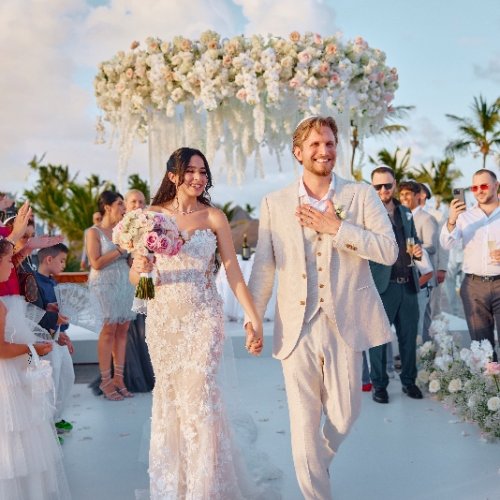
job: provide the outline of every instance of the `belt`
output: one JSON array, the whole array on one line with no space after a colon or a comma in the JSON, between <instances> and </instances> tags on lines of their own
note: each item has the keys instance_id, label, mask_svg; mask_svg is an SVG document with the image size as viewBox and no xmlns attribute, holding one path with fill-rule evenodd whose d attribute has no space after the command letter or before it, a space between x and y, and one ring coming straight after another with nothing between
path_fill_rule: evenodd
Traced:
<instances>
[{"instance_id":1,"label":"belt","mask_svg":"<svg viewBox=\"0 0 500 500\"><path fill-rule=\"evenodd\" d=\"M474 280L478 280L484 282L492 282L500 279L500 275L488 276L481 276L473 274L466 273L466 277L467 276Z\"/></svg>"},{"instance_id":2,"label":"belt","mask_svg":"<svg viewBox=\"0 0 500 500\"><path fill-rule=\"evenodd\" d=\"M410 280L410 278L404 277L398 277L394 279L390 279L389 281L393 283L401 284L405 284L409 282Z\"/></svg>"}]
</instances>

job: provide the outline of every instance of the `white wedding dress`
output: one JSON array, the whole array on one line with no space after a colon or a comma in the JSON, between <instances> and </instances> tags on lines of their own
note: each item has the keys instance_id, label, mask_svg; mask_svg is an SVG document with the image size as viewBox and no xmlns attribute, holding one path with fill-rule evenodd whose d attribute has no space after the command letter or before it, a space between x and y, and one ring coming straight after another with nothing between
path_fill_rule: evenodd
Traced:
<instances>
[{"instance_id":1,"label":"white wedding dress","mask_svg":"<svg viewBox=\"0 0 500 500\"><path fill-rule=\"evenodd\" d=\"M28 364L28 354L12 358L0 360L0 500L67 500L71 498L63 466L61 450L53 424L54 392L50 363L43 360L40 370L34 369L34 360L30 368ZM22 296L9 296L0 298L7 308L7 313L4 337L8 343L32 344L39 340L33 332L37 325L26 318L27 305Z\"/></svg>"},{"instance_id":2,"label":"white wedding dress","mask_svg":"<svg viewBox=\"0 0 500 500\"><path fill-rule=\"evenodd\" d=\"M280 498L269 486L254 476L251 480L245 462L236 448L217 381L217 374L224 346L223 314L222 303L215 286L214 261L217 237L209 230L197 230L174 257L157 256L156 263L155 298L147 303L146 338L156 378L153 397L150 450L149 455L150 497L155 500L179 499L200 500L234 500L246 498Z\"/></svg>"}]
</instances>

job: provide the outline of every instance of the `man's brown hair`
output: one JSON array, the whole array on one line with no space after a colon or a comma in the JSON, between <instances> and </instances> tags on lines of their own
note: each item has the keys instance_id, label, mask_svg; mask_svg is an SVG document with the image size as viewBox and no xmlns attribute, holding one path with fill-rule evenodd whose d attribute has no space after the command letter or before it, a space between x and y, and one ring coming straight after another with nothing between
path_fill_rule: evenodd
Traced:
<instances>
[{"instance_id":1,"label":"man's brown hair","mask_svg":"<svg viewBox=\"0 0 500 500\"><path fill-rule=\"evenodd\" d=\"M315 129L318 133L324 125L332 130L334 136L336 145L338 144L338 129L335 121L332 117L312 116L301 121L295 130L293 135L292 150L294 151L296 147L301 148L302 144L308 137L312 129Z\"/></svg>"}]
</instances>

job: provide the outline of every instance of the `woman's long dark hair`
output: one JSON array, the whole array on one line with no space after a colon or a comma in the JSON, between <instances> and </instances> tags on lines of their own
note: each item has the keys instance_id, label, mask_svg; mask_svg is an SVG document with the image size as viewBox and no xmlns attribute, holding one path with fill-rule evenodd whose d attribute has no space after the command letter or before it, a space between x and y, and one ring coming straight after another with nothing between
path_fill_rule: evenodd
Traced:
<instances>
[{"instance_id":1,"label":"woman's long dark hair","mask_svg":"<svg viewBox=\"0 0 500 500\"><path fill-rule=\"evenodd\" d=\"M212 205L208 191L212 186L212 177L208 162L203 153L197 149L186 147L182 147L173 152L166 164L167 170L158 191L152 201L152 205L161 205L176 198L177 190L177 185L168 178L168 173L170 172L178 176L179 185L183 183L185 173L193 156L199 156L202 160L206 169L207 179L207 183L203 192L197 199L201 203L208 206Z\"/></svg>"},{"instance_id":2,"label":"woman's long dark hair","mask_svg":"<svg viewBox=\"0 0 500 500\"><path fill-rule=\"evenodd\" d=\"M120 193L108 190L104 190L100 195L98 199L98 210L104 217L105 211L105 205L112 205L120 197L123 201L123 197Z\"/></svg>"}]
</instances>

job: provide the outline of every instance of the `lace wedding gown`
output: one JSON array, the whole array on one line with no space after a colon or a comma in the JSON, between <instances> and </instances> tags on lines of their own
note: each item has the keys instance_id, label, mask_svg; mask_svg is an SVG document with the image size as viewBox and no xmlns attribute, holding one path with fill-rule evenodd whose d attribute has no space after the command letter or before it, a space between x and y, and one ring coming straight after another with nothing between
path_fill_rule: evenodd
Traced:
<instances>
[{"instance_id":1,"label":"lace wedding gown","mask_svg":"<svg viewBox=\"0 0 500 500\"><path fill-rule=\"evenodd\" d=\"M209 230L197 230L185 244L178 255L173 257L156 256L157 273L154 299L149 302L146 323L146 337L156 378L153 397L150 450L149 457L150 495L152 499L235 500L242 498L277 498L273 494L250 481L239 452L235 448L216 378L222 354L224 340L222 303L215 286L214 259L217 237Z\"/></svg>"}]
</instances>

